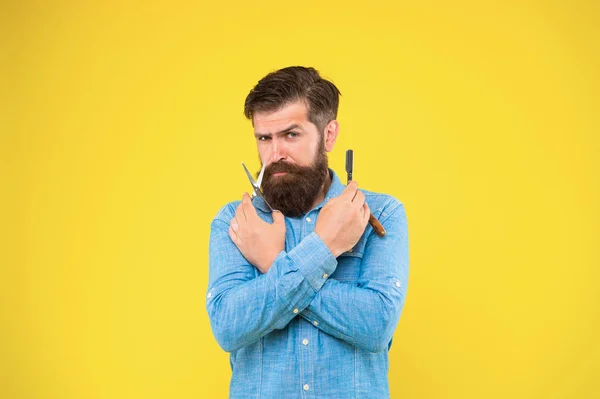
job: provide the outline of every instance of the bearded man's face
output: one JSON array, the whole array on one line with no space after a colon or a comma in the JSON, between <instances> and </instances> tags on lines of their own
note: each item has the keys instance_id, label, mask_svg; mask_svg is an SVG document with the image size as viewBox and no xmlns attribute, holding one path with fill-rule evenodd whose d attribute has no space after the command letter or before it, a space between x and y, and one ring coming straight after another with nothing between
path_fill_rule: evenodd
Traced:
<instances>
[{"instance_id":1,"label":"bearded man's face","mask_svg":"<svg viewBox=\"0 0 600 399\"><path fill-rule=\"evenodd\" d=\"M262 183L262 191L267 201L273 208L279 210L287 217L299 217L311 209L328 175L328 164L324 134L313 123L308 120L308 111L304 102L297 102L288 104L275 112L255 113L253 120L255 133L260 159L266 165Z\"/></svg>"},{"instance_id":2,"label":"bearded man's face","mask_svg":"<svg viewBox=\"0 0 600 399\"><path fill-rule=\"evenodd\" d=\"M328 160L324 148L320 147L312 164L308 166L301 166L282 161L269 164L265 169L262 185L262 189L266 200L274 209L279 210L286 216L291 217L299 217L306 213L310 210L326 179L328 172Z\"/></svg>"}]
</instances>

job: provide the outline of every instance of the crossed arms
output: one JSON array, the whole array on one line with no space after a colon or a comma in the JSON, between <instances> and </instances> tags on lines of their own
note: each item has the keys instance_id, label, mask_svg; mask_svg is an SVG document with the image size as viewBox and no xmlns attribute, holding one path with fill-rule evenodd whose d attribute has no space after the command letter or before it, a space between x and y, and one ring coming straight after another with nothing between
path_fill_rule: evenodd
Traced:
<instances>
[{"instance_id":1,"label":"crossed arms","mask_svg":"<svg viewBox=\"0 0 600 399\"><path fill-rule=\"evenodd\" d=\"M332 250L315 230L289 251L280 250L269 266L255 266L248 261L231 237L231 227L235 210L232 205L225 206L212 221L209 248L210 271L206 306L214 336L225 351L233 352L257 341L275 329L282 329L298 314L324 332L368 352L379 352L385 350L391 340L404 304L408 279L408 247L407 224L404 206L395 200L382 209L379 219L387 232L384 238L377 237L369 228L358 279L356 285L330 279L338 264L336 257L338 250Z\"/></svg>"}]
</instances>

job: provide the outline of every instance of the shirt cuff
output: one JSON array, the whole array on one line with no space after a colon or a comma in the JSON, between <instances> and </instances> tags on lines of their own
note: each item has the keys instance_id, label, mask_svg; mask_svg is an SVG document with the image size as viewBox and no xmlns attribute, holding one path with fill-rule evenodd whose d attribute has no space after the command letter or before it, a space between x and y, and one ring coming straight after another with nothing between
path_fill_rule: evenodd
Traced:
<instances>
[{"instance_id":1,"label":"shirt cuff","mask_svg":"<svg viewBox=\"0 0 600 399\"><path fill-rule=\"evenodd\" d=\"M294 248L287 254L296 265L312 287L317 291L321 288L328 278L335 270L337 266L337 261L329 249L318 235L314 231L306 237Z\"/></svg>"}]
</instances>

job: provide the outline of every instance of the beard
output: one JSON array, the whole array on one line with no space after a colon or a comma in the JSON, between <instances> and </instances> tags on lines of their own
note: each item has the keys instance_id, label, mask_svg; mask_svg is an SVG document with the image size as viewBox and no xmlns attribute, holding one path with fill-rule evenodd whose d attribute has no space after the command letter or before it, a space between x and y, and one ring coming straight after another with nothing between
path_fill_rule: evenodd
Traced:
<instances>
[{"instance_id":1,"label":"beard","mask_svg":"<svg viewBox=\"0 0 600 399\"><path fill-rule=\"evenodd\" d=\"M318 149L315 159L311 165L307 166L301 166L281 161L271 164L265 168L262 185L263 194L268 203L276 210L281 211L286 217L299 217L308 212L312 207L316 198L324 184L329 173L328 168L328 159L323 146ZM275 176L273 175L284 171L287 174Z\"/></svg>"}]
</instances>

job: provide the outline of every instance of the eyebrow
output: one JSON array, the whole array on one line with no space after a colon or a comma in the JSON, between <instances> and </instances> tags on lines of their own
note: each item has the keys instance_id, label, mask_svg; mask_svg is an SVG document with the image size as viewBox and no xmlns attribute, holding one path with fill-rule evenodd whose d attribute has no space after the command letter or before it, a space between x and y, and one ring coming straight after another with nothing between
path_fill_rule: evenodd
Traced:
<instances>
[{"instance_id":1,"label":"eyebrow","mask_svg":"<svg viewBox=\"0 0 600 399\"><path fill-rule=\"evenodd\" d=\"M297 124L293 124L280 131L275 133L275 135L282 135L291 131L295 129L299 129L302 130L301 126ZM256 138L263 137L270 137L274 134L268 133L266 134L257 132L254 134Z\"/></svg>"}]
</instances>

